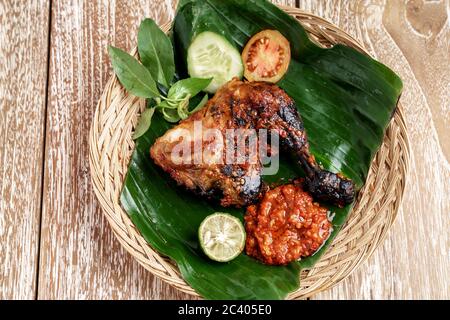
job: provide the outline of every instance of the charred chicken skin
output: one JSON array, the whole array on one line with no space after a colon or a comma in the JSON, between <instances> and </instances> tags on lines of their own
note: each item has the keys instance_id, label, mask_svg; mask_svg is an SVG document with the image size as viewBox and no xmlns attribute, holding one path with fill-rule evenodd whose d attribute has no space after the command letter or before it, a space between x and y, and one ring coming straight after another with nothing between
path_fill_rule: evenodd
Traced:
<instances>
[{"instance_id":1,"label":"charred chicken skin","mask_svg":"<svg viewBox=\"0 0 450 320\"><path fill-rule=\"evenodd\" d=\"M219 199L222 206L246 206L255 202L261 197L265 190L261 177L262 165L260 161L249 156L244 162L230 164L225 159L227 152L223 152L224 142L230 139L227 133L231 129L266 129L279 137L281 149L292 154L304 170L306 174L304 186L311 193L315 200L328 202L341 207L354 201L355 194L353 182L341 175L323 170L316 162L310 151L304 126L294 101L280 88L273 84L262 82L244 82L234 79L220 89L204 108L195 113L175 127L169 130L155 142L150 151L152 159L178 183L204 197ZM195 137L195 132L200 122L203 133L209 129L218 129L222 137L216 135ZM195 148L199 143L203 148ZM259 151L255 155L259 157Z\"/></svg>"}]
</instances>

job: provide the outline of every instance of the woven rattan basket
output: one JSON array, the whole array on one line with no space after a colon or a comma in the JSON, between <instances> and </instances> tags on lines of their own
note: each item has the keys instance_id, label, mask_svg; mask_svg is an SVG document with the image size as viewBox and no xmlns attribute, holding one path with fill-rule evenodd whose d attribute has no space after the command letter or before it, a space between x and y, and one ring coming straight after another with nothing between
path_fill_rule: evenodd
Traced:
<instances>
[{"instance_id":1,"label":"woven rattan basket","mask_svg":"<svg viewBox=\"0 0 450 320\"><path fill-rule=\"evenodd\" d=\"M289 299L300 299L309 297L336 284L344 279L364 261L369 258L383 240L396 217L403 194L408 170L409 147L402 109L400 104L387 131L382 147L373 162L367 181L348 220L330 248L313 269L302 271L300 288L289 295ZM132 133L140 113L145 107L145 101L127 94L116 79L112 77L107 84L97 107L89 137L91 174L95 193L116 236L122 245L150 272L182 291L194 295L198 295L182 278L175 264L167 258L160 255L148 245L120 205L119 198L129 161L134 145ZM282 8L300 21L313 41L326 47L341 43L367 53L361 45L349 35L323 19L303 12L294 8ZM163 30L168 31L171 25L165 24Z\"/></svg>"}]
</instances>

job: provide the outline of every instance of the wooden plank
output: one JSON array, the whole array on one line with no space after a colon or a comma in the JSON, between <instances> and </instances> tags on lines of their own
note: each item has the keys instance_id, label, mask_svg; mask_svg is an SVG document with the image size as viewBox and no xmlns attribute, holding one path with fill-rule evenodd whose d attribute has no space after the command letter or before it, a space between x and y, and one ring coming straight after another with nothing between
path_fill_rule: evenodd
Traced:
<instances>
[{"instance_id":1,"label":"wooden plank","mask_svg":"<svg viewBox=\"0 0 450 320\"><path fill-rule=\"evenodd\" d=\"M400 74L405 84L405 89L402 97L412 150L411 174L399 217L384 243L369 260L340 285L315 297L317 299L448 299L450 295L450 264L448 252L450 222L448 216L450 205L448 194L450 187L450 169L448 163L450 148L450 141L446 140L450 120L449 85L450 65L448 65L450 33L446 12L447 1L435 1L427 3L420 1L392 1L300 0L300 8L330 20L362 41L366 47L380 60L390 66Z\"/></svg>"},{"instance_id":2,"label":"wooden plank","mask_svg":"<svg viewBox=\"0 0 450 320\"><path fill-rule=\"evenodd\" d=\"M33 1L0 1L0 8L0 299L31 299L35 297L41 195L41 185L46 95L49 3L47 0L35 0Z\"/></svg>"},{"instance_id":3,"label":"wooden plank","mask_svg":"<svg viewBox=\"0 0 450 320\"><path fill-rule=\"evenodd\" d=\"M186 297L148 273L123 249L115 238L99 207L92 190L88 162L88 134L94 110L106 82L112 74L106 48L110 43L130 51L136 42L136 31L141 19L146 16L153 17L161 23L171 18L174 11L170 0L147 1L129 0L103 1L86 1L54 0L52 6L52 26L47 141L44 184L44 198L38 297L42 299L157 299Z\"/></svg>"}]
</instances>

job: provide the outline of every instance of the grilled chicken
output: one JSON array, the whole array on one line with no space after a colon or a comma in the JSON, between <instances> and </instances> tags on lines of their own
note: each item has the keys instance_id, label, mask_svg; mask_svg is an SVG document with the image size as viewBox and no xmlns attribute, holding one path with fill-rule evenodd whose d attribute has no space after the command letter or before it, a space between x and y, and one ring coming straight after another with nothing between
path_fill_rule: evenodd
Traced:
<instances>
[{"instance_id":1,"label":"grilled chicken","mask_svg":"<svg viewBox=\"0 0 450 320\"><path fill-rule=\"evenodd\" d=\"M353 182L339 174L332 173L322 169L310 153L306 133L300 116L294 102L284 91L274 84L259 82L242 82L236 79L231 81L219 90L206 106L167 132L155 142L150 151L152 159L178 183L204 197L218 199L222 206L231 206L242 207L256 202L266 190L261 178L262 166L259 158L260 152L255 152L247 143L242 161L229 162L229 147L225 148L228 142L237 145L240 133L229 136L230 129L268 129L270 133L278 136L282 150L292 153L306 173L305 186L317 201L325 201L339 206L343 206L352 202L355 195ZM208 129L218 129L207 134ZM232 154L237 151L231 148Z\"/></svg>"}]
</instances>

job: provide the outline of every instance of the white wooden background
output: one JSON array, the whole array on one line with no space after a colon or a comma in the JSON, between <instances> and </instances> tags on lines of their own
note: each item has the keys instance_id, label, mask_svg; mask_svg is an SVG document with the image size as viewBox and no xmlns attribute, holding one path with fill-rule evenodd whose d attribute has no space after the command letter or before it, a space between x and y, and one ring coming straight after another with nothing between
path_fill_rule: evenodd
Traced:
<instances>
[{"instance_id":1,"label":"white wooden background","mask_svg":"<svg viewBox=\"0 0 450 320\"><path fill-rule=\"evenodd\" d=\"M129 50L136 44L136 28L145 15L163 23L173 18L175 3L170 0L26 0L0 0L0 299L180 299L189 298L146 272L115 240L92 192L89 173L87 136L94 108L111 71L106 49L109 43ZM406 84L402 102L405 107L408 131L412 144L412 166L405 197L399 217L384 243L369 260L341 284L312 298L314 299L450 299L450 218L450 145L449 136L450 114L450 0L279 0L275 3L297 7L328 19L360 40L371 53L399 73Z\"/></svg>"}]
</instances>

